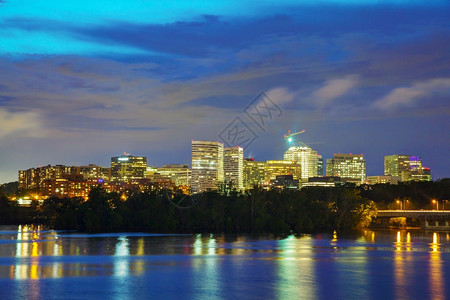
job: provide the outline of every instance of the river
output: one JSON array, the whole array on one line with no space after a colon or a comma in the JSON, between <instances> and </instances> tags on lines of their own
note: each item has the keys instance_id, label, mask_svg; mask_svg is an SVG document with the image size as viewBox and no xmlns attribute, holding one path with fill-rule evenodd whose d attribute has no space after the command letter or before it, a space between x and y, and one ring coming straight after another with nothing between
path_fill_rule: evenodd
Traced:
<instances>
[{"instance_id":1,"label":"river","mask_svg":"<svg viewBox=\"0 0 450 300\"><path fill-rule=\"evenodd\" d=\"M0 273L1 299L217 299L445 299L450 297L450 237L448 232L438 232L414 230L367 230L347 235L331 234L320 234L280 238L268 235L261 236L201 234L181 235L126 233L102 234L83 234L59 231L46 231L39 227L23 226L0 226Z\"/></svg>"}]
</instances>

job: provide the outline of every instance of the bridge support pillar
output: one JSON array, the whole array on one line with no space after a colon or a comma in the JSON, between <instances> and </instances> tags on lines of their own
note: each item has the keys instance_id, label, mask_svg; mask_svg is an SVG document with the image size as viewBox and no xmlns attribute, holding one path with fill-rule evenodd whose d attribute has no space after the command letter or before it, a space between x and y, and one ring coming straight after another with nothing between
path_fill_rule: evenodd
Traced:
<instances>
[{"instance_id":1,"label":"bridge support pillar","mask_svg":"<svg viewBox=\"0 0 450 300\"><path fill-rule=\"evenodd\" d=\"M448 220L445 220L445 227L448 227L449 225L449 224Z\"/></svg>"},{"instance_id":2,"label":"bridge support pillar","mask_svg":"<svg viewBox=\"0 0 450 300\"><path fill-rule=\"evenodd\" d=\"M435 222L435 226L438 227L439 227L439 221L436 220Z\"/></svg>"},{"instance_id":3,"label":"bridge support pillar","mask_svg":"<svg viewBox=\"0 0 450 300\"><path fill-rule=\"evenodd\" d=\"M424 220L423 224L424 228L427 228L429 226L428 221L429 220Z\"/></svg>"}]
</instances>

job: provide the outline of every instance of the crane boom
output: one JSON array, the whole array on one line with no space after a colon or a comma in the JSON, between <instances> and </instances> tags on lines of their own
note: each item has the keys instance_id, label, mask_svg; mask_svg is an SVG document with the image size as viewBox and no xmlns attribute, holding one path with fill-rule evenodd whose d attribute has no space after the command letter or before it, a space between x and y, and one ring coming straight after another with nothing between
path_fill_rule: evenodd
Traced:
<instances>
[{"instance_id":1,"label":"crane boom","mask_svg":"<svg viewBox=\"0 0 450 300\"><path fill-rule=\"evenodd\" d=\"M291 132L292 131L288 130L288 134L286 135L285 133L284 138L287 139L291 138L291 137L305 132L305 130L300 130L302 131L296 132L291 134Z\"/></svg>"}]
</instances>

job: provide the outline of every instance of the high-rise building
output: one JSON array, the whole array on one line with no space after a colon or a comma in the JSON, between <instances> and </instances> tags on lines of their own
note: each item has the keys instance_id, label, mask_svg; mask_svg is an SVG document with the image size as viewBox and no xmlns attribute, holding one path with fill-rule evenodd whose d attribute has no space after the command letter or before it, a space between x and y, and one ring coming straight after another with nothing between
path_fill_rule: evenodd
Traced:
<instances>
[{"instance_id":1,"label":"high-rise building","mask_svg":"<svg viewBox=\"0 0 450 300\"><path fill-rule=\"evenodd\" d=\"M361 183L365 181L366 177L366 162L362 154L334 154L334 157L331 159L327 159L326 168L326 172L327 176L336 176L340 177L344 180L352 179L356 181Z\"/></svg>"},{"instance_id":2,"label":"high-rise building","mask_svg":"<svg viewBox=\"0 0 450 300\"><path fill-rule=\"evenodd\" d=\"M244 169L243 162L243 148L238 146L234 147L224 148L224 160L223 164L224 172L224 179L225 183L231 183L233 188L237 190L244 190L244 178L243 171L244 173L243 167Z\"/></svg>"},{"instance_id":3,"label":"high-rise building","mask_svg":"<svg viewBox=\"0 0 450 300\"><path fill-rule=\"evenodd\" d=\"M163 167L157 169L157 173L170 179L177 186L190 186L191 172L187 164L168 164L166 165L161 166Z\"/></svg>"},{"instance_id":4,"label":"high-rise building","mask_svg":"<svg viewBox=\"0 0 450 300\"><path fill-rule=\"evenodd\" d=\"M129 154L125 154L120 156L111 158L111 181L116 182L127 182L134 179L144 179L147 167L147 157L135 156Z\"/></svg>"},{"instance_id":5,"label":"high-rise building","mask_svg":"<svg viewBox=\"0 0 450 300\"><path fill-rule=\"evenodd\" d=\"M265 168L265 181L276 180L276 175L293 175L293 179L301 179L302 169L300 164L294 161L282 160L270 160L266 161Z\"/></svg>"},{"instance_id":6,"label":"high-rise building","mask_svg":"<svg viewBox=\"0 0 450 300\"><path fill-rule=\"evenodd\" d=\"M411 165L410 155L390 155L384 157L384 174L386 175L401 176L401 172L404 171L408 171L414 167L417 163L417 161L413 156L413 165Z\"/></svg>"},{"instance_id":7,"label":"high-rise building","mask_svg":"<svg viewBox=\"0 0 450 300\"><path fill-rule=\"evenodd\" d=\"M82 197L87 198L91 186L101 183L108 182L110 177L110 169L91 164L87 166L78 166L50 165L19 171L19 188L26 190L33 190L44 196L71 197Z\"/></svg>"},{"instance_id":8,"label":"high-rise building","mask_svg":"<svg viewBox=\"0 0 450 300\"><path fill-rule=\"evenodd\" d=\"M322 177L323 175L323 159L322 155L319 155L318 153L317 169L317 176Z\"/></svg>"},{"instance_id":9,"label":"high-rise building","mask_svg":"<svg viewBox=\"0 0 450 300\"><path fill-rule=\"evenodd\" d=\"M191 188L193 193L203 192L210 190L216 190L219 188L219 184L224 182L224 171L223 167L224 157L224 148L222 143L209 141L196 141L192 140L192 169Z\"/></svg>"},{"instance_id":10,"label":"high-rise building","mask_svg":"<svg viewBox=\"0 0 450 300\"><path fill-rule=\"evenodd\" d=\"M306 182L309 177L316 177L318 174L318 165L319 157L317 152L311 148L306 146L296 147L292 146L284 154L284 160L298 162L301 166L302 171L301 174L301 178L303 182Z\"/></svg>"},{"instance_id":11,"label":"high-rise building","mask_svg":"<svg viewBox=\"0 0 450 300\"><path fill-rule=\"evenodd\" d=\"M256 162L254 158L245 158L244 161L244 185L245 189L250 189L257 185L257 186L262 185L265 181L265 162L257 161Z\"/></svg>"},{"instance_id":12,"label":"high-rise building","mask_svg":"<svg viewBox=\"0 0 450 300\"><path fill-rule=\"evenodd\" d=\"M422 166L422 161L420 157L407 155L390 155L384 157L384 171L385 175L401 176L401 181L431 181L430 169Z\"/></svg>"},{"instance_id":13,"label":"high-rise building","mask_svg":"<svg viewBox=\"0 0 450 300\"><path fill-rule=\"evenodd\" d=\"M44 180L53 180L61 178L65 178L70 176L79 175L79 168L75 166L53 165L55 166L49 165L40 167L36 168L32 168L25 170L20 170L19 173L18 184L20 189L41 189Z\"/></svg>"}]
</instances>

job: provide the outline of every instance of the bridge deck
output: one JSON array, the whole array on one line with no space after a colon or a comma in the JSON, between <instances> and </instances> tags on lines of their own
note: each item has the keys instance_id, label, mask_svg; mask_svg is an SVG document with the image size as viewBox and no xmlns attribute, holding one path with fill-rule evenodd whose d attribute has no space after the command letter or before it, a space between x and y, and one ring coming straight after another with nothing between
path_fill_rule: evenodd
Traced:
<instances>
[{"instance_id":1,"label":"bridge deck","mask_svg":"<svg viewBox=\"0 0 450 300\"><path fill-rule=\"evenodd\" d=\"M439 210L441 211L433 210L377 210L377 218L382 218L405 217L410 218L429 219L437 219L450 218L450 210Z\"/></svg>"}]
</instances>

